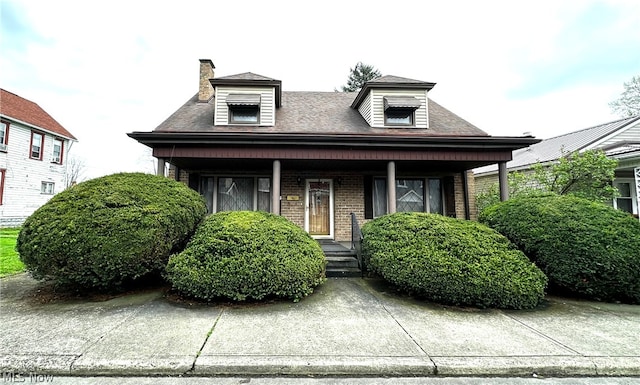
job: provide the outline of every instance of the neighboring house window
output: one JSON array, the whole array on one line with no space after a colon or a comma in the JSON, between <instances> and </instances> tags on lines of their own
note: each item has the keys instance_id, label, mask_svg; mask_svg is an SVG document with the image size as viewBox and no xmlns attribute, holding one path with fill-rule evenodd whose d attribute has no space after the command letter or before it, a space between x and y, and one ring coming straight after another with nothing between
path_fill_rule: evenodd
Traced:
<instances>
[{"instance_id":1,"label":"neighboring house window","mask_svg":"<svg viewBox=\"0 0 640 385\"><path fill-rule=\"evenodd\" d=\"M386 96L383 98L384 104L384 113L385 125L390 126L413 126L414 122L415 110L420 107L421 103L417 98L409 96Z\"/></svg>"},{"instance_id":2,"label":"neighboring house window","mask_svg":"<svg viewBox=\"0 0 640 385\"><path fill-rule=\"evenodd\" d=\"M63 156L63 152L64 146L63 141L58 139L54 139L53 148L53 154L51 162L53 163L62 164Z\"/></svg>"},{"instance_id":3,"label":"neighboring house window","mask_svg":"<svg viewBox=\"0 0 640 385\"><path fill-rule=\"evenodd\" d=\"M44 138L42 134L36 132L32 132L31 135L30 158L33 159L42 160L43 152L43 146Z\"/></svg>"},{"instance_id":4,"label":"neighboring house window","mask_svg":"<svg viewBox=\"0 0 640 385\"><path fill-rule=\"evenodd\" d=\"M209 213L225 211L256 210L269 212L271 208L271 198L270 179L266 177L200 177L200 193L204 196Z\"/></svg>"},{"instance_id":5,"label":"neighboring house window","mask_svg":"<svg viewBox=\"0 0 640 385\"><path fill-rule=\"evenodd\" d=\"M229 124L259 124L260 108L260 94L228 94L226 100L229 110Z\"/></svg>"},{"instance_id":6,"label":"neighboring house window","mask_svg":"<svg viewBox=\"0 0 640 385\"><path fill-rule=\"evenodd\" d=\"M0 121L0 151L5 152L7 151L8 138L9 132L9 122L4 121Z\"/></svg>"},{"instance_id":7,"label":"neighboring house window","mask_svg":"<svg viewBox=\"0 0 640 385\"><path fill-rule=\"evenodd\" d=\"M620 210L627 212L632 213L636 212L637 208L634 211L635 201L635 193L632 181L626 182L620 182L616 181L614 185L617 188L620 195L615 199L614 203L614 207Z\"/></svg>"},{"instance_id":8,"label":"neighboring house window","mask_svg":"<svg viewBox=\"0 0 640 385\"><path fill-rule=\"evenodd\" d=\"M54 182L49 182L43 181L41 185L41 192L42 194L53 195L55 186Z\"/></svg>"},{"instance_id":9,"label":"neighboring house window","mask_svg":"<svg viewBox=\"0 0 640 385\"><path fill-rule=\"evenodd\" d=\"M429 212L433 213L444 214L442 182L439 178L417 178L413 179L396 179L396 212ZM387 186L386 179L382 178L374 178L373 183L373 214L375 218L387 214Z\"/></svg>"},{"instance_id":10,"label":"neighboring house window","mask_svg":"<svg viewBox=\"0 0 640 385\"><path fill-rule=\"evenodd\" d=\"M5 181L5 177L6 169L0 169L0 205L4 204L3 203L3 196Z\"/></svg>"}]
</instances>

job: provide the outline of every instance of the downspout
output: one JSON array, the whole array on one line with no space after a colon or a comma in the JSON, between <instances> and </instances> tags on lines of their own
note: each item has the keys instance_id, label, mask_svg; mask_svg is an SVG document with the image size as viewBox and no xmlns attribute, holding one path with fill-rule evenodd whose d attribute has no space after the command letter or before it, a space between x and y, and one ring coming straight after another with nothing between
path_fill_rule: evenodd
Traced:
<instances>
[{"instance_id":1,"label":"downspout","mask_svg":"<svg viewBox=\"0 0 640 385\"><path fill-rule=\"evenodd\" d=\"M466 170L461 173L462 177L463 197L464 201L465 217L466 220L470 220L470 207L469 200L468 179L467 181L468 174L468 170Z\"/></svg>"}]
</instances>

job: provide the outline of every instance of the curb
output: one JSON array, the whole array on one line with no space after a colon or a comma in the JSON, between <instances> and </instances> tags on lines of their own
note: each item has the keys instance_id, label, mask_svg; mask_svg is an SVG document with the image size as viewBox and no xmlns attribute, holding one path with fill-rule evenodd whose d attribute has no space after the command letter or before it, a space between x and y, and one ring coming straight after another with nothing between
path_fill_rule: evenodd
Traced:
<instances>
[{"instance_id":1,"label":"curb","mask_svg":"<svg viewBox=\"0 0 640 385\"><path fill-rule=\"evenodd\" d=\"M369 376L394 377L527 377L538 375L548 377L592 377L596 376L629 377L640 377L639 357L533 356L458 357L438 356L434 357L422 356L386 357L355 356L254 356L208 355L198 357L194 366L194 356L158 356L151 360L92 360L70 355L43 356L29 355L5 355L0 358L0 372L22 374L36 373L44 375L83 376L184 376L205 377L228 376L310 376L319 377L342 376L365 377Z\"/></svg>"}]
</instances>

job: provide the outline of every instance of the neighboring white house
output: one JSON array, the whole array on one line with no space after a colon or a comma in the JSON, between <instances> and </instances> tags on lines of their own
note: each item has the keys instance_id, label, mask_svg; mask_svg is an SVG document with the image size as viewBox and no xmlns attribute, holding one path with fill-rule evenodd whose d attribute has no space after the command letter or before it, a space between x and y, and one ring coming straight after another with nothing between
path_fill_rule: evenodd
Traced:
<instances>
[{"instance_id":1,"label":"neighboring white house","mask_svg":"<svg viewBox=\"0 0 640 385\"><path fill-rule=\"evenodd\" d=\"M621 195L611 204L616 208L631 213L637 217L639 212L640 202L640 116L633 116L547 139L523 149L515 150L513 154L513 160L507 163L508 172L529 170L538 162L544 165L554 163L565 153L581 152L593 149L603 150L608 157L619 160L615 173L614 185ZM475 183L477 193L484 191L497 181L498 169L494 165L474 169Z\"/></svg>"},{"instance_id":2,"label":"neighboring white house","mask_svg":"<svg viewBox=\"0 0 640 385\"><path fill-rule=\"evenodd\" d=\"M0 88L0 227L20 226L28 216L45 203L56 193L65 189L65 164L68 151L76 138L37 104Z\"/></svg>"}]
</instances>

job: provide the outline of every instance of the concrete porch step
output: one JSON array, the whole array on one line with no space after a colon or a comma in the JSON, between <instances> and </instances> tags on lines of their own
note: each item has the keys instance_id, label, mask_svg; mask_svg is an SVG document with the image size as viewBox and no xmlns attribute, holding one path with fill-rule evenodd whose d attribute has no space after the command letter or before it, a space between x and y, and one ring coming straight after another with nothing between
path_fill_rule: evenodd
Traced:
<instances>
[{"instance_id":1,"label":"concrete porch step","mask_svg":"<svg viewBox=\"0 0 640 385\"><path fill-rule=\"evenodd\" d=\"M349 248L337 242L328 240L324 240L319 242L323 250L327 262L326 273L327 277L361 277L362 273L358 265L358 263L356 251Z\"/></svg>"},{"instance_id":2,"label":"concrete porch step","mask_svg":"<svg viewBox=\"0 0 640 385\"><path fill-rule=\"evenodd\" d=\"M358 268L358 262L356 256L343 256L327 255L326 257L327 263L328 261L327 267L340 268Z\"/></svg>"},{"instance_id":3,"label":"concrete porch step","mask_svg":"<svg viewBox=\"0 0 640 385\"><path fill-rule=\"evenodd\" d=\"M326 277L358 277L358 278L362 277L362 273L360 269L356 267L355 268L351 267L345 268L331 268L327 267L326 272Z\"/></svg>"}]
</instances>

